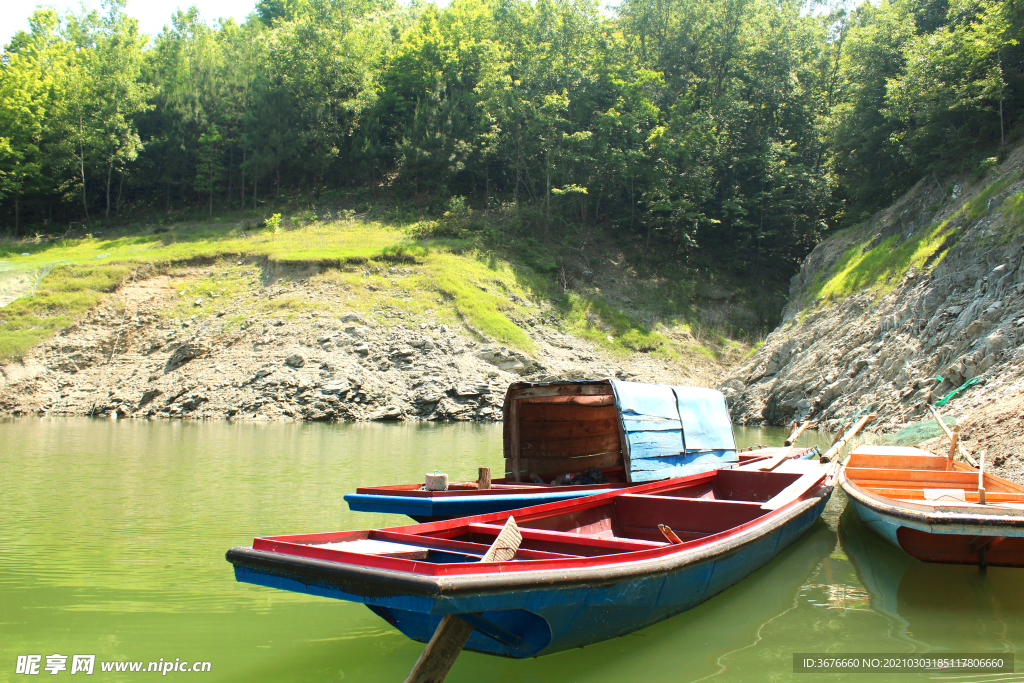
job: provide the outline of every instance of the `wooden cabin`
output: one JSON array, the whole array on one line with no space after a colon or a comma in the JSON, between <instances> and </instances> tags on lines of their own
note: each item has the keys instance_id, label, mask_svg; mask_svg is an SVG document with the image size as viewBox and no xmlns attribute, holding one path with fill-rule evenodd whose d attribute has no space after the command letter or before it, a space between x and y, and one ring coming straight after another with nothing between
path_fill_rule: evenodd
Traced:
<instances>
[{"instance_id":1,"label":"wooden cabin","mask_svg":"<svg viewBox=\"0 0 1024 683\"><path fill-rule=\"evenodd\" d=\"M505 468L507 481L530 481L534 475L547 482L562 474L581 472L592 467L601 470L612 483L646 481L706 471L738 460L732 426L723 394L712 389L648 384L606 379L539 383L519 382L509 386L503 407Z\"/></svg>"}]
</instances>

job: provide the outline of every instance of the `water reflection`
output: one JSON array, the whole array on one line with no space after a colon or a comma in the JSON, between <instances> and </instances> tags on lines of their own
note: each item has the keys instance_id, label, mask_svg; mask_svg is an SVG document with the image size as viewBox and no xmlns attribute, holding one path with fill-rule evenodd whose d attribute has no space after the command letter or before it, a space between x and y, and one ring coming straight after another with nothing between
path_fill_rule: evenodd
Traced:
<instances>
[{"instance_id":1,"label":"water reflection","mask_svg":"<svg viewBox=\"0 0 1024 683\"><path fill-rule=\"evenodd\" d=\"M0 682L18 680L12 664L19 654L96 654L98 660L149 660L180 657L213 662L207 681L401 681L422 649L361 606L236 583L223 551L264 534L375 527L405 523L392 516L349 512L341 496L357 486L413 481L438 466L455 478L474 478L478 466L502 467L501 425L271 425L81 420L0 420L0 464L4 485L0 507ZM447 681L556 682L822 680L830 678L791 673L794 652L1000 651L1018 646L1024 631L1024 570L992 568L982 577L976 568L920 564L886 544L842 511L846 500L838 490L820 522L766 567L697 608L622 638L533 660L515 661L465 653ZM781 442L783 430L737 429L738 445ZM815 444L814 433L802 436L799 446ZM861 673L856 681L892 680ZM125 673L118 681L150 680ZM929 676L915 673L902 678L924 680Z\"/></svg>"},{"instance_id":2,"label":"water reflection","mask_svg":"<svg viewBox=\"0 0 1024 683\"><path fill-rule=\"evenodd\" d=\"M1024 575L1020 569L995 567L982 571L978 567L919 562L883 540L864 526L849 509L843 516L839 530L840 541L856 571L858 578L868 591L873 609L891 619L897 631L915 651L1000 652L1018 649L1024 641L1024 592L1021 585Z\"/></svg>"}]
</instances>

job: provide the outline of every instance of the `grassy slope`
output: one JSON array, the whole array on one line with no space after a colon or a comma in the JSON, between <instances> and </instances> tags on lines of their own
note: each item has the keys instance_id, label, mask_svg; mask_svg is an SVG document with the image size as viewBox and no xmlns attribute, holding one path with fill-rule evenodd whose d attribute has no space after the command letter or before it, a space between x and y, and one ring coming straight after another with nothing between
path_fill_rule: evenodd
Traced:
<instances>
[{"instance_id":1,"label":"grassy slope","mask_svg":"<svg viewBox=\"0 0 1024 683\"><path fill-rule=\"evenodd\" d=\"M233 265L237 255L282 260L340 261L349 265L319 274L352 294L346 297L346 308L372 316L386 309L401 311L412 319L429 312L436 321L460 322L480 336L530 352L533 342L514 320L530 319L553 298L566 330L584 337L622 356L637 350L673 357L694 349L678 344L595 297L563 295L552 279L466 240L415 238L416 231L375 222L345 220L294 226L287 221L279 230L249 230L210 223L180 224L160 234L126 234L37 242L0 242L0 258L9 268L28 269L53 266L53 270L41 281L34 295L21 298L0 310L0 360L13 358L70 324L121 283L130 279L137 265L204 258L221 259L216 275L190 284L177 314L202 313L217 307L219 297L241 297L260 284L252 267ZM297 309L311 305L297 297L279 297L273 301L253 303L252 310ZM408 268L408 275L395 278L389 267Z\"/></svg>"},{"instance_id":2,"label":"grassy slope","mask_svg":"<svg viewBox=\"0 0 1024 683\"><path fill-rule=\"evenodd\" d=\"M824 305L830 301L841 299L864 289L881 296L892 290L912 268L919 270L932 270L939 264L956 240L959 229L985 215L989 199L1001 192L1019 176L1014 174L990 183L977 196L966 202L952 216L900 241L900 235L894 235L871 247L872 234L865 234L865 241L850 248L827 273L820 273L810 287L810 297ZM1006 215L1018 216L1016 224L1019 229L1023 193L1018 193L1005 202L1001 211Z\"/></svg>"}]
</instances>

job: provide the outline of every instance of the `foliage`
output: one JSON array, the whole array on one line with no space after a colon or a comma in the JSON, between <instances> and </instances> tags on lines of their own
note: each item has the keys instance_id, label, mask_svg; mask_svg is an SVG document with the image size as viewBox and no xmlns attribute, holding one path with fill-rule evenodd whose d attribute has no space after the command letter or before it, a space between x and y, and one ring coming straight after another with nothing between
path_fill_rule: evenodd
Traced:
<instances>
[{"instance_id":1,"label":"foliage","mask_svg":"<svg viewBox=\"0 0 1024 683\"><path fill-rule=\"evenodd\" d=\"M489 213L517 216L500 227L504 241L539 245L533 258L553 268L549 252L587 232L634 257L645 269L666 274L707 267L758 283L784 281L821 236L883 205L924 175L987 169L1003 155L1024 103L1024 4L1010 0L884 0L825 11L806 0L624 0L609 14L590 0L456 0L446 7L389 0L261 0L246 22L203 23L197 7L177 11L151 41L125 13L125 0L107 0L103 12L39 10L0 54L0 220L16 234L30 224L46 232L101 215L110 227L128 206L135 215L248 210L264 216L296 192L318 199L343 191L360 191L368 204L391 199L409 208L410 222L445 216L427 232L457 238L488 223Z\"/></svg>"}]
</instances>

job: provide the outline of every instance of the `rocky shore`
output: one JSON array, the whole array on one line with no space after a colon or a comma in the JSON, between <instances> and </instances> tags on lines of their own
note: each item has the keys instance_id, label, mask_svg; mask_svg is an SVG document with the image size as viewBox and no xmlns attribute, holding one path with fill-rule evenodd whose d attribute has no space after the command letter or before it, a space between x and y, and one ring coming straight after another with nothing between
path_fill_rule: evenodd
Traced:
<instances>
[{"instance_id":1,"label":"rocky shore","mask_svg":"<svg viewBox=\"0 0 1024 683\"><path fill-rule=\"evenodd\" d=\"M556 315L539 304L534 319L522 322L535 348L531 354L487 342L469 328L434 321L429 310L417 315L385 310L369 315L345 310L354 292L311 271L284 273L272 263L240 264L254 283L250 290L210 300L210 295L192 300L188 283L216 282L226 276L218 265L145 273L137 282L126 284L80 321L20 359L0 367L0 413L16 415L263 420L500 420L505 390L512 381L615 376L640 381L710 385L721 379L721 367L700 354L683 364L640 353L622 359L560 330ZM260 312L254 312L253 301L265 303Z\"/></svg>"},{"instance_id":2,"label":"rocky shore","mask_svg":"<svg viewBox=\"0 0 1024 683\"><path fill-rule=\"evenodd\" d=\"M979 433L972 446L983 449L998 435L981 438L981 429L1024 390L1024 219L1017 205L1023 190L1024 148L1018 148L995 173L982 180L957 182L949 192L929 177L892 206L864 223L822 243L807 257L793 282L783 324L768 337L757 353L732 371L720 386L727 394L737 423L777 425L806 418L831 431L870 410L878 414L874 431L894 433L917 420L931 420L926 407L968 382L973 382L940 409ZM942 221L948 221L945 240L921 268L911 267L897 280L864 287L835 300L814 299L815 288L848 265L850 250L892 244L892 249ZM1024 465L1020 449L1005 445L996 465L1015 473ZM1024 415L1017 411L1010 422L1019 424Z\"/></svg>"}]
</instances>

